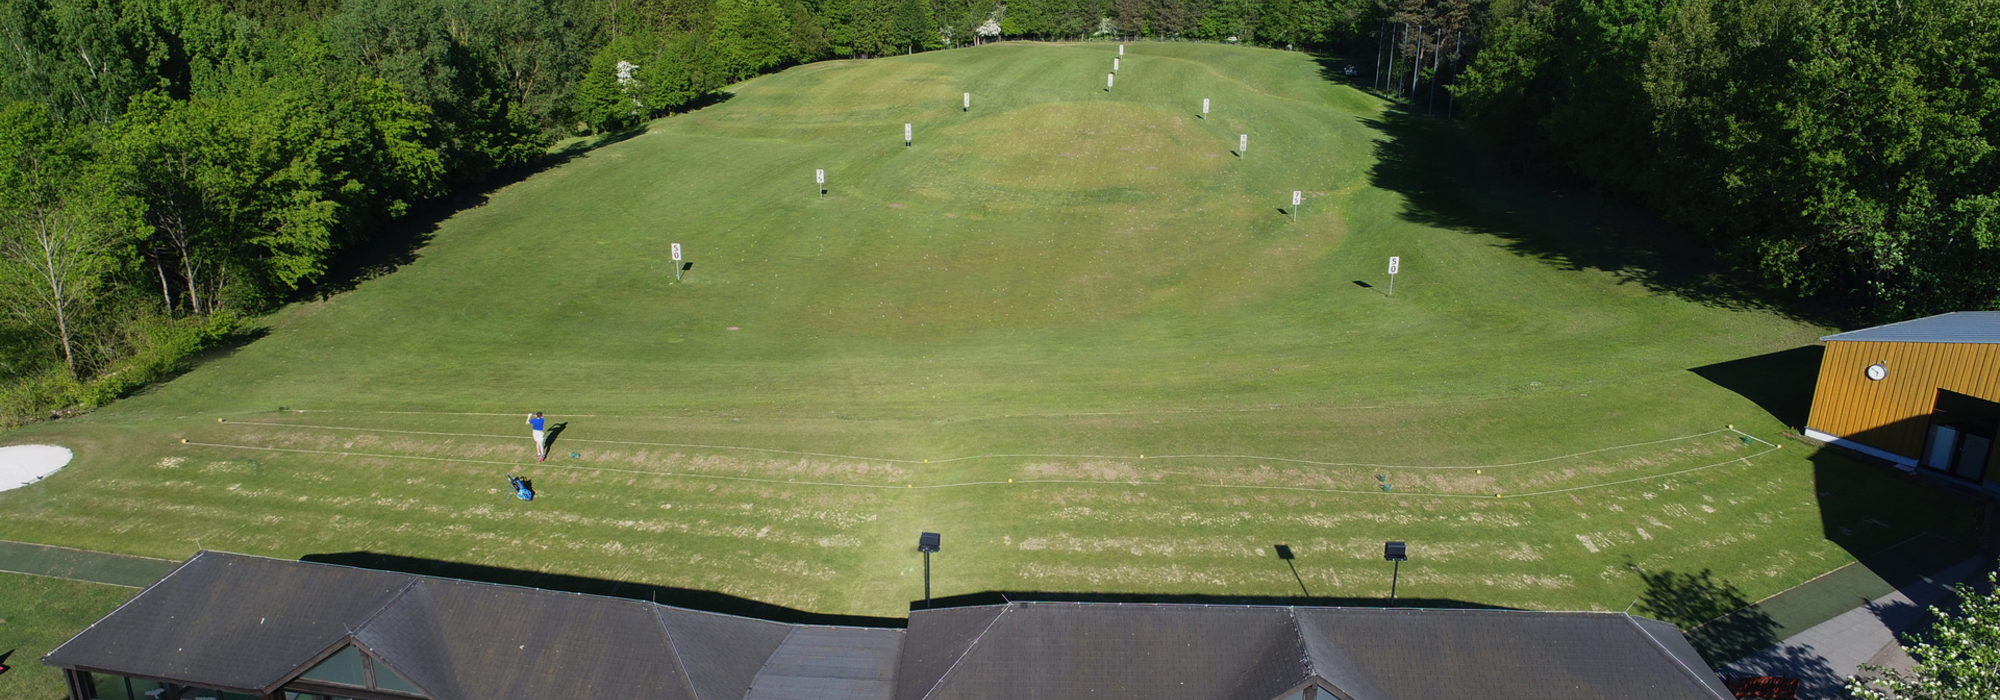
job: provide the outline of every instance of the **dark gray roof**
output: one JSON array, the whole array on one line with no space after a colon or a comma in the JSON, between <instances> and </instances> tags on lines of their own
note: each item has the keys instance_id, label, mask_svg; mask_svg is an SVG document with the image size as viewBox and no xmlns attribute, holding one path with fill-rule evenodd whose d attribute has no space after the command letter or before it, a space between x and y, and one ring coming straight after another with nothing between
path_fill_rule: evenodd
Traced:
<instances>
[{"instance_id":1,"label":"dark gray roof","mask_svg":"<svg viewBox=\"0 0 2000 700\"><path fill-rule=\"evenodd\" d=\"M1621 698L1635 700L1717 700L1731 697L1678 631L1665 623L1621 614L1213 605L1171 605L1039 602L917 611L906 630L809 626L685 610L639 601L204 551L44 658L51 665L171 680L248 693L269 693L344 645L353 643L436 700L576 699L753 700L1089 700L1116 696L1154 700L1275 700L1307 683L1320 684L1342 700Z\"/></svg>"},{"instance_id":2,"label":"dark gray roof","mask_svg":"<svg viewBox=\"0 0 2000 700\"><path fill-rule=\"evenodd\" d=\"M890 700L893 694L898 658L902 655L904 636L901 630L849 628L805 627L793 630L756 676L746 700Z\"/></svg>"},{"instance_id":3,"label":"dark gray roof","mask_svg":"<svg viewBox=\"0 0 2000 700\"><path fill-rule=\"evenodd\" d=\"M175 680L258 695L291 681L324 654L351 641L436 700L579 699L742 700L784 642L799 629L850 631L843 628L807 627L681 609L640 601L202 551L119 609L42 659L50 665ZM885 679L893 674L903 631L854 629L859 644L877 664L885 686L871 696L864 688L827 700L889 700ZM802 663L808 644L781 667L794 684L856 685L852 669L832 667L824 678L814 676L825 664ZM883 652L883 634L896 638Z\"/></svg>"},{"instance_id":4,"label":"dark gray roof","mask_svg":"<svg viewBox=\"0 0 2000 700\"><path fill-rule=\"evenodd\" d=\"M1017 603L1008 605L991 626L938 678L908 678L896 700L975 700L1007 698L1198 698L1214 700L1270 700L1305 679L1305 654L1289 608L1273 607L1064 603ZM913 613L911 635L905 647L915 650L931 646L918 624L932 612ZM915 677L918 668L906 660L903 673ZM919 695L913 689L931 686Z\"/></svg>"},{"instance_id":5,"label":"dark gray roof","mask_svg":"<svg viewBox=\"0 0 2000 700\"><path fill-rule=\"evenodd\" d=\"M1822 337L1821 341L1910 342L2000 344L2000 311L1967 311L1950 313L1846 332Z\"/></svg>"},{"instance_id":6,"label":"dark gray roof","mask_svg":"<svg viewBox=\"0 0 2000 700\"><path fill-rule=\"evenodd\" d=\"M667 632L653 615L653 604L638 601L415 576L412 589L374 618L359 625L353 638L434 698L659 698L665 700L693 700L694 694L671 654Z\"/></svg>"},{"instance_id":7,"label":"dark gray roof","mask_svg":"<svg viewBox=\"0 0 2000 700\"><path fill-rule=\"evenodd\" d=\"M347 638L350 630L382 609L416 580L408 575L203 552L193 558L45 657L47 664L169 679L198 679L218 689L257 693L304 661Z\"/></svg>"},{"instance_id":8,"label":"dark gray roof","mask_svg":"<svg viewBox=\"0 0 2000 700\"><path fill-rule=\"evenodd\" d=\"M1067 603L1016 603L1002 606L992 625L941 674L913 679L920 668L913 660L929 644L919 627L930 612L914 612L897 700L1010 700L1023 697L1056 698L1128 697L1269 700L1310 680L1352 700L1411 700L1439 698L1524 699L1597 698L1718 700L1732 697L1672 626L1621 614L1459 610L1419 610Z\"/></svg>"}]
</instances>

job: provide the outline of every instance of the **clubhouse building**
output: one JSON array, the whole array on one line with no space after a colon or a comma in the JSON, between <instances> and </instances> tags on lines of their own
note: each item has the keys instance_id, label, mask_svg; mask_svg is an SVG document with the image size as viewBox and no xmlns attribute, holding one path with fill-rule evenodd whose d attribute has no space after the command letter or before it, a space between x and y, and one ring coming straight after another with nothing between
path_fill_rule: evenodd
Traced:
<instances>
[{"instance_id":1,"label":"clubhouse building","mask_svg":"<svg viewBox=\"0 0 2000 700\"><path fill-rule=\"evenodd\" d=\"M1271 700L1535 699L1715 700L1733 697L1674 626L1629 614L1168 604L1016 603L915 611L902 629L789 624L683 609L649 602L203 551L41 660L64 671L72 700L547 700Z\"/></svg>"},{"instance_id":2,"label":"clubhouse building","mask_svg":"<svg viewBox=\"0 0 2000 700\"><path fill-rule=\"evenodd\" d=\"M1920 469L1948 476L1993 492L2000 492L2000 451L1993 448L2000 435L2000 312L1956 312L1822 337L1826 345L1805 436L1885 460L1911 471Z\"/></svg>"}]
</instances>

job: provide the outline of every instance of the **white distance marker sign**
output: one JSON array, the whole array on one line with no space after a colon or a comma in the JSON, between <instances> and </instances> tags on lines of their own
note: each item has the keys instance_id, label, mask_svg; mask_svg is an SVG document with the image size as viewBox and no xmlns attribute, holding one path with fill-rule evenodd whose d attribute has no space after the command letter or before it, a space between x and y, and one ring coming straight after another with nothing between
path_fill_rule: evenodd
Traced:
<instances>
[{"instance_id":1,"label":"white distance marker sign","mask_svg":"<svg viewBox=\"0 0 2000 700\"><path fill-rule=\"evenodd\" d=\"M1388 263L1388 274L1393 275L1398 274L1400 260L1399 256L1390 256Z\"/></svg>"},{"instance_id":2,"label":"white distance marker sign","mask_svg":"<svg viewBox=\"0 0 2000 700\"><path fill-rule=\"evenodd\" d=\"M969 111L970 103L970 93L968 92L963 94L963 108L965 111Z\"/></svg>"},{"instance_id":3,"label":"white distance marker sign","mask_svg":"<svg viewBox=\"0 0 2000 700\"><path fill-rule=\"evenodd\" d=\"M1239 147L1238 151L1239 155L1247 152L1247 134L1241 134L1239 137Z\"/></svg>"},{"instance_id":4,"label":"white distance marker sign","mask_svg":"<svg viewBox=\"0 0 2000 700\"><path fill-rule=\"evenodd\" d=\"M825 173L823 169L816 169L816 182L823 185L825 182Z\"/></svg>"},{"instance_id":5,"label":"white distance marker sign","mask_svg":"<svg viewBox=\"0 0 2000 700\"><path fill-rule=\"evenodd\" d=\"M1119 52L1119 56L1125 55L1125 46L1121 43L1118 48Z\"/></svg>"},{"instance_id":6,"label":"white distance marker sign","mask_svg":"<svg viewBox=\"0 0 2000 700\"><path fill-rule=\"evenodd\" d=\"M1112 90L1115 79L1115 73L1107 73L1107 84L1106 91Z\"/></svg>"},{"instance_id":7,"label":"white distance marker sign","mask_svg":"<svg viewBox=\"0 0 2000 700\"><path fill-rule=\"evenodd\" d=\"M677 243L671 243L671 260L678 262L682 260L682 251L681 244Z\"/></svg>"},{"instance_id":8,"label":"white distance marker sign","mask_svg":"<svg viewBox=\"0 0 2000 700\"><path fill-rule=\"evenodd\" d=\"M1121 59L1117 58L1114 58L1113 67L1113 72L1117 71L1120 67L1120 63Z\"/></svg>"},{"instance_id":9,"label":"white distance marker sign","mask_svg":"<svg viewBox=\"0 0 2000 700\"><path fill-rule=\"evenodd\" d=\"M912 129L912 124L906 123L904 131L906 145L909 145L912 141L913 130Z\"/></svg>"},{"instance_id":10,"label":"white distance marker sign","mask_svg":"<svg viewBox=\"0 0 2000 700\"><path fill-rule=\"evenodd\" d=\"M1202 114L1205 116L1210 113L1210 99L1204 97L1202 104Z\"/></svg>"},{"instance_id":11,"label":"white distance marker sign","mask_svg":"<svg viewBox=\"0 0 2000 700\"><path fill-rule=\"evenodd\" d=\"M1299 206L1302 202L1302 191L1294 191L1292 194L1292 205L1295 207Z\"/></svg>"}]
</instances>

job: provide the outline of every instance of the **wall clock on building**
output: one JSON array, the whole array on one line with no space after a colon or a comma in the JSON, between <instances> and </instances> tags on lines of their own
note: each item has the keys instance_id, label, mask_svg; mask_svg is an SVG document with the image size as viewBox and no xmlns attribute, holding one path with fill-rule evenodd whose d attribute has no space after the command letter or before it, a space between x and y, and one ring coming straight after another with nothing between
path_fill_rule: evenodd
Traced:
<instances>
[{"instance_id":1,"label":"wall clock on building","mask_svg":"<svg viewBox=\"0 0 2000 700\"><path fill-rule=\"evenodd\" d=\"M1866 376L1871 380L1879 381L1885 378L1887 374L1887 369L1885 364L1881 363L1876 363L1868 366L1865 371Z\"/></svg>"}]
</instances>

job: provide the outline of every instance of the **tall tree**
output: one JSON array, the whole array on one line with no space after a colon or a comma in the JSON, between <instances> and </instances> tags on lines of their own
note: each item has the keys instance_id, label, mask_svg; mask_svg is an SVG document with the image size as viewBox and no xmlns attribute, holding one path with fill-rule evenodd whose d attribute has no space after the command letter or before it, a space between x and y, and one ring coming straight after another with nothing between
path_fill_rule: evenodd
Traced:
<instances>
[{"instance_id":1,"label":"tall tree","mask_svg":"<svg viewBox=\"0 0 2000 700\"><path fill-rule=\"evenodd\" d=\"M47 331L57 343L69 374L79 375L85 358L79 357L78 344L89 311L110 282L135 228L132 203L111 187L112 175L91 162L81 136L47 118L41 105L14 102L0 109L0 300L12 314Z\"/></svg>"}]
</instances>

